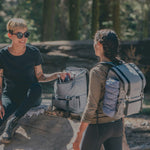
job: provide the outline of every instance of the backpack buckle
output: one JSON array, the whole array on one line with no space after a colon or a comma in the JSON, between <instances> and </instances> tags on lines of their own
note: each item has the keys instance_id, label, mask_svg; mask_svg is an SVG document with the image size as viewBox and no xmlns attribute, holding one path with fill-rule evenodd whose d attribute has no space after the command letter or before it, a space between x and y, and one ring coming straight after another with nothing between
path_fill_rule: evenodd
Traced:
<instances>
[{"instance_id":1,"label":"backpack buckle","mask_svg":"<svg viewBox=\"0 0 150 150\"><path fill-rule=\"evenodd\" d=\"M70 102L71 98L70 96L66 96L65 98L68 102L69 100Z\"/></svg>"}]
</instances>

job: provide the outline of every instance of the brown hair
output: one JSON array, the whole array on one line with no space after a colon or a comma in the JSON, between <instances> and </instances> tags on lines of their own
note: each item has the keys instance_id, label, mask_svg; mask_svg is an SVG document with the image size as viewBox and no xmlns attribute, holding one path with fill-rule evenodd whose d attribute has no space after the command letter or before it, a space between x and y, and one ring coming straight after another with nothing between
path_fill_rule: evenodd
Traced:
<instances>
[{"instance_id":1,"label":"brown hair","mask_svg":"<svg viewBox=\"0 0 150 150\"><path fill-rule=\"evenodd\" d=\"M113 30L109 29L103 29L98 31L97 31L95 35L95 39L94 37L95 42L100 42L103 46L104 51L104 55L108 58L113 62L116 62L117 60L116 58L118 54L119 44L118 36L117 35Z\"/></svg>"}]
</instances>

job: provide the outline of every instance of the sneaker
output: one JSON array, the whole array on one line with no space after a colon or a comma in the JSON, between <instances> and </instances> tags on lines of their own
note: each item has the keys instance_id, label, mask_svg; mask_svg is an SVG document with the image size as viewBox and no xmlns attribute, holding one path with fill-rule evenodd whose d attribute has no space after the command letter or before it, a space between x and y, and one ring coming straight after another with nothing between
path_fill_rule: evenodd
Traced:
<instances>
[{"instance_id":1,"label":"sneaker","mask_svg":"<svg viewBox=\"0 0 150 150\"><path fill-rule=\"evenodd\" d=\"M10 143L13 136L16 128L15 128L17 124L18 120L17 117L14 116L12 117L7 121L6 126L3 133L0 138L0 142L6 144Z\"/></svg>"}]
</instances>

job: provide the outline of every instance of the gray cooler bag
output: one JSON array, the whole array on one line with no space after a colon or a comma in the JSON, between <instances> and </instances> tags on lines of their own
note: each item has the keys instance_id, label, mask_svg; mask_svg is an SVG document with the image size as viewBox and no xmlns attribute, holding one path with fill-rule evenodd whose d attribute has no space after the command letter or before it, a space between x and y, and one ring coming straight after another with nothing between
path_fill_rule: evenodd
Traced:
<instances>
[{"instance_id":1,"label":"gray cooler bag","mask_svg":"<svg viewBox=\"0 0 150 150\"><path fill-rule=\"evenodd\" d=\"M67 67L65 71L71 73L72 77L73 76L71 80L64 82L59 82L59 80L55 81L54 86L54 95L52 99L52 105L56 107L57 108L65 110L71 112L79 114L83 112L87 102L88 83L88 79L87 74L88 74L88 70L84 68L71 67Z\"/></svg>"},{"instance_id":2,"label":"gray cooler bag","mask_svg":"<svg viewBox=\"0 0 150 150\"><path fill-rule=\"evenodd\" d=\"M123 118L122 117L138 113L141 111L144 97L144 88L146 84L146 82L145 78L143 74L140 70L135 64L131 63L123 63L123 64L116 66L112 64L111 63L112 66L108 73L107 79L106 82L104 98L103 107L103 111L107 116L117 119Z\"/></svg>"}]
</instances>

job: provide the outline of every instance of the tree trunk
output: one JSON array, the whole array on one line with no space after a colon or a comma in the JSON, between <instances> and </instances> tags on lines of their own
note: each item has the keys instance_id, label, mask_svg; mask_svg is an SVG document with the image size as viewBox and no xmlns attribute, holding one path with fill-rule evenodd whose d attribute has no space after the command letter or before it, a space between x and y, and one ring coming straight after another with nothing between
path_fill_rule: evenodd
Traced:
<instances>
[{"instance_id":1,"label":"tree trunk","mask_svg":"<svg viewBox=\"0 0 150 150\"><path fill-rule=\"evenodd\" d=\"M120 0L113 0L112 7L112 14L113 28L119 37L120 37Z\"/></svg>"},{"instance_id":2,"label":"tree trunk","mask_svg":"<svg viewBox=\"0 0 150 150\"><path fill-rule=\"evenodd\" d=\"M150 27L149 29L150 23L150 1L148 0L146 0L147 9L144 10L143 8L144 13L143 11L144 15L144 22L143 33L143 37L146 38L150 37Z\"/></svg>"},{"instance_id":3,"label":"tree trunk","mask_svg":"<svg viewBox=\"0 0 150 150\"><path fill-rule=\"evenodd\" d=\"M99 27L100 29L104 28L108 28L108 25L104 25L103 23L110 20L111 19L109 15L110 15L111 11L110 13L110 0L99 0Z\"/></svg>"},{"instance_id":4,"label":"tree trunk","mask_svg":"<svg viewBox=\"0 0 150 150\"><path fill-rule=\"evenodd\" d=\"M63 40L61 39L65 40L68 40L68 29L69 31L68 27L69 29L68 25L68 21L69 13L68 14L69 9L68 5L69 1L68 3L69 0L61 0L59 1L58 1L56 5L57 5L57 13L56 20L57 18L57 23L55 27L56 31L56 36L57 40Z\"/></svg>"},{"instance_id":5,"label":"tree trunk","mask_svg":"<svg viewBox=\"0 0 150 150\"><path fill-rule=\"evenodd\" d=\"M78 34L79 26L79 18L80 4L80 0L69 0L69 21L70 25L69 38L71 40L78 40L79 38L79 32Z\"/></svg>"},{"instance_id":6,"label":"tree trunk","mask_svg":"<svg viewBox=\"0 0 150 150\"><path fill-rule=\"evenodd\" d=\"M43 11L43 22L42 37L42 41L46 41L55 40L55 10L56 0L44 0Z\"/></svg>"},{"instance_id":7,"label":"tree trunk","mask_svg":"<svg viewBox=\"0 0 150 150\"><path fill-rule=\"evenodd\" d=\"M99 28L99 0L93 0L92 9L92 18L91 31L91 37L92 39L95 33Z\"/></svg>"}]
</instances>

